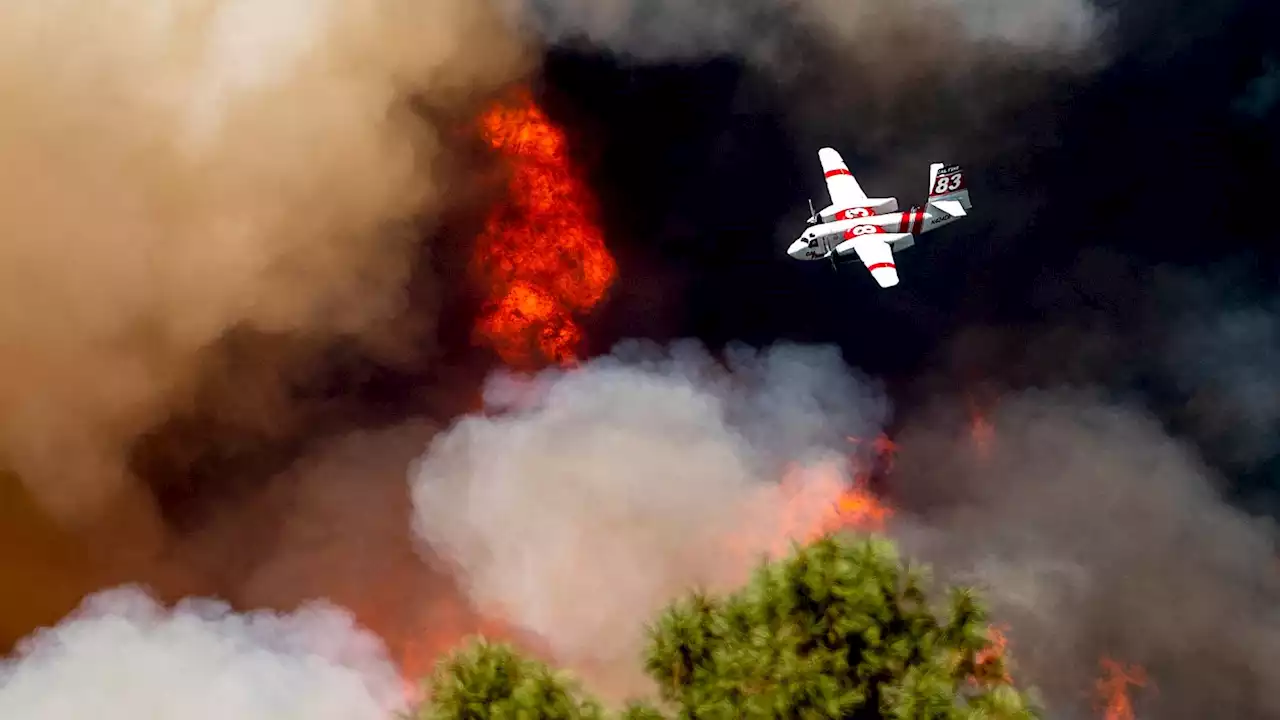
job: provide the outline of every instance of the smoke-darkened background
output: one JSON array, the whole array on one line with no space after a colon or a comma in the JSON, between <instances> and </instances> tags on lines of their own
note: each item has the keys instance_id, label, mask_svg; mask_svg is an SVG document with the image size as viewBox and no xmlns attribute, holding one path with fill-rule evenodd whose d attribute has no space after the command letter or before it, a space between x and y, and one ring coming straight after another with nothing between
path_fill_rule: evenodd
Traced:
<instances>
[{"instance_id":1,"label":"smoke-darkened background","mask_svg":"<svg viewBox=\"0 0 1280 720\"><path fill-rule=\"evenodd\" d=\"M604 627L635 627L677 587L739 577L712 538L756 505L784 462L840 449L844 435L886 428L899 444L898 464L876 484L900 513L895 532L907 551L989 591L1025 679L1042 689L1056 718L1100 717L1090 695L1101 656L1142 665L1155 687L1133 691L1140 718L1274 716L1280 633L1271 517L1280 511L1280 309L1271 198L1280 155L1280 11L1265 2L998 0L651 2L226 2L171 0L146 11L125 3L15 3L0 12L0 300L0 448L4 461L0 626L7 644L58 621L90 591L140 581L162 600L215 595L238 609L292 610L311 598L329 598L375 632L405 672L418 672L464 632L528 633L527 644L580 670L605 693L635 690L634 633L595 643ZM481 406L482 382L499 363L472 332L486 292L468 263L508 171L476 131L476 116L511 84L528 87L558 127L599 206L601 231L618 269L604 302L581 321L592 364L534 384L542 404L515 419L458 417ZM89 649L75 663L50 653L0 674L0 716L62 718L39 701L73 682L93 708L112 707L113 685L93 672L136 645L133 682L183 708L219 704L159 670L166 661L203 673L228 638L270 649L300 697L358 675L374 688L349 703L352 717L380 718L392 672L337 620L304 614L242 627L232 618L147 625L148 601L121 595L99 602L63 639ZM793 262L783 252L814 204L827 204L815 149L836 146L871 194L920 202L930 162L960 162L968 171L976 212L898 256L902 285L881 291L860 268ZM306 643L294 635L343 638L325 647L333 667L316 677L289 659ZM608 354L619 340L697 340L695 345ZM976 453L967 434L976 414L993 427L989 448ZM732 372L720 371L698 346L729 353ZM491 405L523 386L498 383L487 390ZM133 618L132 632L98 624L101 616ZM273 718L266 703L242 716Z\"/></svg>"}]
</instances>

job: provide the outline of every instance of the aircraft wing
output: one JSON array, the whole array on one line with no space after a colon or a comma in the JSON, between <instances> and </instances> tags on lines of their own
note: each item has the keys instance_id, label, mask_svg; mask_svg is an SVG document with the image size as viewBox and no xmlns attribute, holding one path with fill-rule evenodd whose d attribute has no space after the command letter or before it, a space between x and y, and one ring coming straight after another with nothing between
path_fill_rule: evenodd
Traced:
<instances>
[{"instance_id":1,"label":"aircraft wing","mask_svg":"<svg viewBox=\"0 0 1280 720\"><path fill-rule=\"evenodd\" d=\"M829 147L823 147L818 152L832 204L833 211L862 206L869 199L837 151Z\"/></svg>"},{"instance_id":2,"label":"aircraft wing","mask_svg":"<svg viewBox=\"0 0 1280 720\"><path fill-rule=\"evenodd\" d=\"M895 287L899 281L892 250L889 244L873 234L854 236L836 246L835 252L840 255L845 255L852 251L856 253L881 288Z\"/></svg>"}]
</instances>

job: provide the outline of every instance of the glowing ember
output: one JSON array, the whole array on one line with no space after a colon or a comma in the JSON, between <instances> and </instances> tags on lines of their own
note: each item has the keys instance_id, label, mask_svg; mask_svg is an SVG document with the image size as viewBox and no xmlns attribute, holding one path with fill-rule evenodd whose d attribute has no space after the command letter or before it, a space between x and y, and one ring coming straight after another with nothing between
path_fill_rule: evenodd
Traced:
<instances>
[{"instance_id":1,"label":"glowing ember","mask_svg":"<svg viewBox=\"0 0 1280 720\"><path fill-rule=\"evenodd\" d=\"M883 472L891 472L896 461L898 445L881 432L871 444L872 451L875 459L883 464ZM861 446L863 442L861 438L850 436L845 439L855 446Z\"/></svg>"},{"instance_id":2,"label":"glowing ember","mask_svg":"<svg viewBox=\"0 0 1280 720\"><path fill-rule=\"evenodd\" d=\"M980 458L984 460L989 457L994 437L994 427L978 407L971 397L969 401L970 415L970 435L975 448Z\"/></svg>"},{"instance_id":3,"label":"glowing ember","mask_svg":"<svg viewBox=\"0 0 1280 720\"><path fill-rule=\"evenodd\" d=\"M1138 666L1124 667L1118 662L1109 658L1103 658L1100 663L1104 675L1096 683L1098 695L1105 708L1104 720L1133 720L1135 716L1128 691L1129 686L1144 687L1147 683L1146 671Z\"/></svg>"},{"instance_id":4,"label":"glowing ember","mask_svg":"<svg viewBox=\"0 0 1280 720\"><path fill-rule=\"evenodd\" d=\"M601 300L616 276L616 265L593 218L592 195L570 166L564 135L525 92L516 97L514 102L494 107L479 120L486 141L506 159L510 172L509 201L492 212L476 245L473 268L490 294L475 334L493 348L508 366L529 370L550 363L565 365L575 364L582 333L573 316L590 310Z\"/></svg>"},{"instance_id":5,"label":"glowing ember","mask_svg":"<svg viewBox=\"0 0 1280 720\"><path fill-rule=\"evenodd\" d=\"M980 668L998 659L1003 659L1006 654L1008 642L1005 634L1008 626L1001 626L991 625L987 631L990 638L990 645L978 653L974 661ZM1000 677L990 679L1005 683L1012 683L1007 667Z\"/></svg>"}]
</instances>

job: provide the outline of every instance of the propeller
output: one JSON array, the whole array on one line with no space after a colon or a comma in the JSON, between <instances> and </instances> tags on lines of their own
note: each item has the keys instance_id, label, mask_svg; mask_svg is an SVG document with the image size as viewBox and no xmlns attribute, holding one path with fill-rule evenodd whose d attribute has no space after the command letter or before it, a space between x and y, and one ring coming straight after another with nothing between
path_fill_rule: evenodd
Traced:
<instances>
[{"instance_id":1,"label":"propeller","mask_svg":"<svg viewBox=\"0 0 1280 720\"><path fill-rule=\"evenodd\" d=\"M812 202L811 197L808 201L810 212L811 214L808 220L808 224L817 224L819 219Z\"/></svg>"}]
</instances>

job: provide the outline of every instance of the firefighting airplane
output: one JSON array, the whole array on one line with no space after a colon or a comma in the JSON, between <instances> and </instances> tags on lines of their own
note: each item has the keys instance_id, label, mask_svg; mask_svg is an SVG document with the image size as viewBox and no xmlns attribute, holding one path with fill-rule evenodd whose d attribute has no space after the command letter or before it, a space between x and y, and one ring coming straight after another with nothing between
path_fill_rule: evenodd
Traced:
<instances>
[{"instance_id":1,"label":"firefighting airplane","mask_svg":"<svg viewBox=\"0 0 1280 720\"><path fill-rule=\"evenodd\" d=\"M855 252L882 289L900 283L892 252L913 247L915 236L949 224L965 216L972 207L963 172L959 166L938 163L930 165L930 193L924 210L913 206L908 212L898 212L897 198L868 198L837 151L826 146L818 151L832 203L819 213L813 211L813 203L810 199L810 227L788 249L788 255L799 260L829 259L835 267L837 258Z\"/></svg>"}]
</instances>

